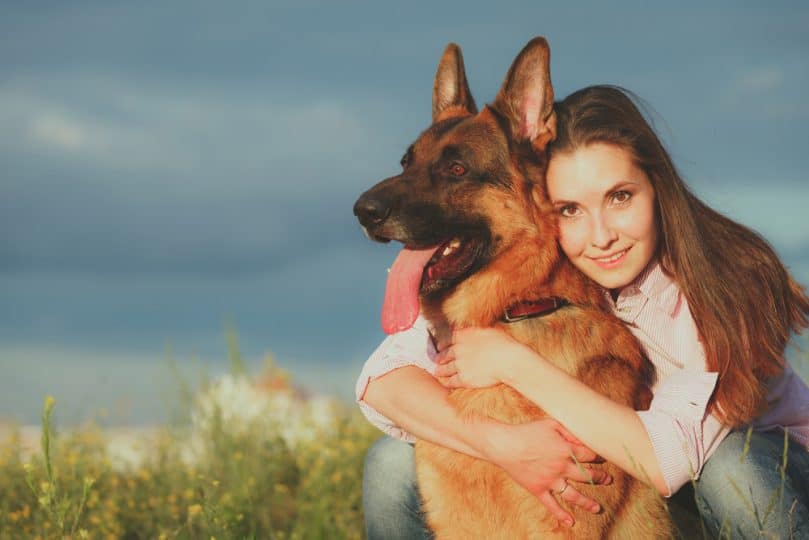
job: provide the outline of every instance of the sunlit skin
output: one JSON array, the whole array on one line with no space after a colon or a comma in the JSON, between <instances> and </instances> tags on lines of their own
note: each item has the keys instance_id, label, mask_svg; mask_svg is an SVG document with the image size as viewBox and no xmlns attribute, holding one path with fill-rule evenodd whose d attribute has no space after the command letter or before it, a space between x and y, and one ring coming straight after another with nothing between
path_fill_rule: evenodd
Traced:
<instances>
[{"instance_id":1,"label":"sunlit skin","mask_svg":"<svg viewBox=\"0 0 809 540\"><path fill-rule=\"evenodd\" d=\"M590 278L615 294L635 280L655 256L659 237L655 207L655 192L647 176L635 163L631 153L616 145L596 143L553 155L546 175L549 195L559 216L560 246L572 263ZM662 495L669 495L669 488L662 474L649 438L635 411L629 407L615 403L549 363L542 356L496 328L469 328L454 332L452 342L438 354L436 376L448 387L483 387L501 383L509 384L562 424L585 445L639 479L650 482ZM590 413L595 410L602 411L598 416Z\"/></svg>"},{"instance_id":2,"label":"sunlit skin","mask_svg":"<svg viewBox=\"0 0 809 540\"><path fill-rule=\"evenodd\" d=\"M617 290L631 283L643 270L654 256L658 245L658 229L655 216L655 192L647 176L634 162L633 157L627 150L611 144L595 143L556 155L550 162L547 174L547 184L549 195L559 216L560 246L571 262L587 276L607 289Z\"/></svg>"}]
</instances>

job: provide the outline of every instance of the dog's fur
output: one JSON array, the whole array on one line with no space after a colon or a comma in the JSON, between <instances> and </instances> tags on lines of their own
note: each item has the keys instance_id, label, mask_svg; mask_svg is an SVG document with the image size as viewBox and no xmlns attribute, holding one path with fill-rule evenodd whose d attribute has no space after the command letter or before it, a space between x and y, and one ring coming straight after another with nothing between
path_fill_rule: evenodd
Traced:
<instances>
[{"instance_id":1,"label":"dog's fur","mask_svg":"<svg viewBox=\"0 0 809 540\"><path fill-rule=\"evenodd\" d=\"M379 183L360 197L354 208L371 239L397 240L414 249L435 246L457 237L472 243L474 260L462 273L421 288L421 310L439 334L446 335L452 328L497 326L614 401L640 409L648 408L651 369L632 334L610 313L602 291L570 265L558 250L556 218L545 189L546 145L556 134L547 42L537 37L516 57L494 102L478 113L468 88L460 48L449 44L437 69L433 93L433 124L421 134L403 159L404 172ZM573 529L563 528L538 500L496 466L421 440L416 446L417 474L429 525L438 539L613 538L644 539L670 537L670 521L663 501L655 491L609 463L592 465L606 469L615 480L608 486L575 485L581 493L601 503L603 511L595 515L561 501L576 518ZM500 385L490 388L453 390L450 399L465 418L487 417L515 425L544 417L544 412L508 386ZM547 297L564 297L570 304L549 314L508 324L500 321L505 309L516 302Z\"/></svg>"}]
</instances>

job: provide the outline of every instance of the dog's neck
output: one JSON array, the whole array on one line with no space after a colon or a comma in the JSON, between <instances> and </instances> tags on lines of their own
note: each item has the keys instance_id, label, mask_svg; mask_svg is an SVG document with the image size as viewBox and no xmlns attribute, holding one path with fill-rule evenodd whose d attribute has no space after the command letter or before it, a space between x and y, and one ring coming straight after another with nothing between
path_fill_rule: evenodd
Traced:
<instances>
[{"instance_id":1,"label":"dog's neck","mask_svg":"<svg viewBox=\"0 0 809 540\"><path fill-rule=\"evenodd\" d=\"M484 272L476 273L460 284L446 297L436 302L423 302L422 307L425 315L435 327L456 328L475 326L485 327L493 325L501 319L508 308L520 302L537 300L553 297L562 298L572 304L593 304L597 302L599 293L560 253L554 240L552 249L542 249L542 243L536 239L525 239L508 249L509 253L499 256L488 265ZM508 267L501 261L508 261Z\"/></svg>"}]
</instances>

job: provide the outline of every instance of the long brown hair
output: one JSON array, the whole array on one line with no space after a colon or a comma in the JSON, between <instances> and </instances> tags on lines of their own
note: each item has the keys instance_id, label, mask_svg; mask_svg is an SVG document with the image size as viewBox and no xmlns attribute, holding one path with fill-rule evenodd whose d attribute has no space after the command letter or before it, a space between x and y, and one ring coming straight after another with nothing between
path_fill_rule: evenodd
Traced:
<instances>
[{"instance_id":1,"label":"long brown hair","mask_svg":"<svg viewBox=\"0 0 809 540\"><path fill-rule=\"evenodd\" d=\"M612 86L594 86L577 91L556 105L558 135L548 148L552 156L597 142L620 146L632 154L638 166L647 174L656 194L657 218L660 229L659 259L663 268L680 287L689 305L705 351L708 370L719 373L719 380L711 402L711 409L722 422L735 427L747 423L762 411L765 401L765 378L780 373L784 366L784 351L791 334L809 326L809 301L802 287L793 279L769 244L758 234L720 214L698 199L682 180L667 151L626 90Z\"/></svg>"}]
</instances>

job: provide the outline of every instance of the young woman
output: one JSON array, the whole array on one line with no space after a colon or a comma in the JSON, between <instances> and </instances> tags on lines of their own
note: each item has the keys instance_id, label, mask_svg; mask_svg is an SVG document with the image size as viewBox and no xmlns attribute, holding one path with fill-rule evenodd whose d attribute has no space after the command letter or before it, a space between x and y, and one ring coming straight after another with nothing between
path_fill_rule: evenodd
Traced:
<instances>
[{"instance_id":1,"label":"young woman","mask_svg":"<svg viewBox=\"0 0 809 540\"><path fill-rule=\"evenodd\" d=\"M368 538L416 538L425 536L414 478L410 442L416 436L496 463L539 498L563 523L572 524L572 517L559 506L557 497L595 512L599 506L576 491L575 483L589 480L572 462L593 460L596 453L646 481L668 497L693 478L699 510L712 533L755 538L764 533L781 538L809 538L809 390L784 361L784 350L791 334L808 326L809 300L765 241L748 229L716 213L689 192L659 140L625 91L604 86L581 89L557 105L558 138L549 146L548 191L559 215L561 248L575 266L605 289L616 313L639 339L658 372L651 409L637 412L604 398L496 329L461 330L437 355L423 321L406 332L389 337L369 359L357 384L358 402L371 420L392 436L377 443L366 458L364 498ZM446 399L447 387L479 387L500 383L511 385L554 418L519 426L461 422Z\"/></svg>"}]
</instances>

